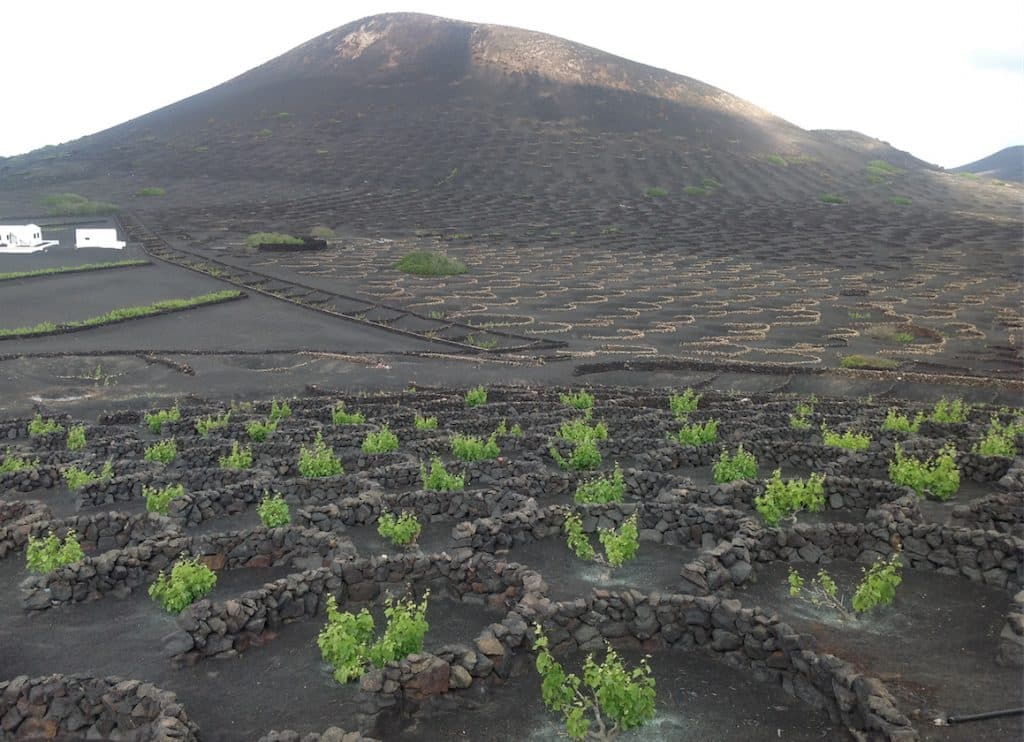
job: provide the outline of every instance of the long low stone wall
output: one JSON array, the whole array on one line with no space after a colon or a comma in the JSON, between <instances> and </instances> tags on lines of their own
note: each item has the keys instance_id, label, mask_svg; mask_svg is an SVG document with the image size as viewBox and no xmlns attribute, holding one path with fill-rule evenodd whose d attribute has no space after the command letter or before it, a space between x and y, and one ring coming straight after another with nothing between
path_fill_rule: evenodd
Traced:
<instances>
[{"instance_id":1,"label":"long low stone wall","mask_svg":"<svg viewBox=\"0 0 1024 742\"><path fill-rule=\"evenodd\" d=\"M68 739L122 740L126 742L196 742L199 738L199 729L189 718L174 694L138 680L123 680L117 677L95 678L86 675L54 675L36 677L20 676L0 682L0 737L6 740L35 740Z\"/></svg>"},{"instance_id":2,"label":"long low stone wall","mask_svg":"<svg viewBox=\"0 0 1024 742\"><path fill-rule=\"evenodd\" d=\"M153 513L144 513L132 515L122 512L109 512L74 515L66 518L54 519L48 507L40 505L41 509L32 511L35 517L23 517L9 525L0 525L0 558L4 558L10 551L21 551L27 546L29 539L45 537L51 531L60 539L64 539L69 530L74 530L80 546L86 554L94 554L105 551L138 545L160 534L167 535L178 531L178 526L166 517Z\"/></svg>"}]
</instances>

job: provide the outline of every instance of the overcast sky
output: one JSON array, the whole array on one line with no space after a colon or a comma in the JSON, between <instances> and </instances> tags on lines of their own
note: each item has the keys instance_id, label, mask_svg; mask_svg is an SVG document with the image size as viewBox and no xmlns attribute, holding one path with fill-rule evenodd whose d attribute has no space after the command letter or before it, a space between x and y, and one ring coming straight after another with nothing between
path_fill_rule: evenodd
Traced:
<instances>
[{"instance_id":1,"label":"overcast sky","mask_svg":"<svg viewBox=\"0 0 1024 742\"><path fill-rule=\"evenodd\" d=\"M1024 140L1024 3L1019 0L864 0L847 3L793 0L622 2L445 1L403 2L292 0L282 1L186 0L165 3L113 0L4 0L1 23L3 43L0 84L6 110L0 115L0 155L12 155L96 132L219 84L320 34L367 15L396 11L415 11L472 21L512 25L564 37L628 58L702 80L748 100L804 128L852 129L886 141L938 165L954 168Z\"/></svg>"}]
</instances>

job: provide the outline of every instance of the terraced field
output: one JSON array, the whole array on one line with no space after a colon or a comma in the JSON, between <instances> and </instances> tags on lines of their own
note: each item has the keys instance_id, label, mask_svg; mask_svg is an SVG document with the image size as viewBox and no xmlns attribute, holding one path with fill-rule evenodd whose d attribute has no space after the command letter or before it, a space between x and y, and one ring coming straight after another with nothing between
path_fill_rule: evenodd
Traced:
<instances>
[{"instance_id":1,"label":"terraced field","mask_svg":"<svg viewBox=\"0 0 1024 742\"><path fill-rule=\"evenodd\" d=\"M1023 731L1020 716L941 726L950 717L1019 704L1024 570L1024 458L974 453L993 416L1011 425L1014 411L987 405L968 406L964 422L939 422L933 405L886 400L703 391L690 413L667 389L596 388L591 412L572 407L560 388L490 386L484 404L469 405L463 388L359 395L329 392L294 399L264 442L251 440L250 430L273 413L269 401L179 401L179 419L151 425L148 410L111 411L83 421L85 445L69 450L67 433L76 420L55 414L63 431L31 435L46 418L8 417L0 422L10 472L0 475L0 602L5 681L0 682L0 728L19 739L51 733L169 739L293 739L313 733L330 740L368 735L390 739L506 739L510 723L524 739L549 739L558 732L559 718L542 707L531 645L537 622L570 668L609 641L633 664L647 653L657 688L655 721L623 738L696 739L1017 739ZM424 650L340 685L316 645L329 595L344 609L369 608L380 624L386 597L422 596L430 589ZM903 575L892 604L850 619L791 598L786 573L792 567L809 581L823 567L848 591L864 567L898 553ZM214 591L175 616L145 595L158 572L191 555L217 572ZM941 501L889 480L894 447L923 460L951 446L960 481L952 499ZM597 533L636 518L640 550L620 567L578 559L565 544L564 525L573 512L595 546ZM823 509L770 525L756 507L777 467L785 479L823 476ZM27 573L24 553L29 539L75 530L85 558L46 574ZM377 533L383 512L414 514L423 529L411 547L397 547ZM304 476L299 462L318 434L343 465L343 472L322 478ZM578 485L621 470L623 501L580 505ZM757 459L755 476L717 483L712 465L741 445ZM435 458L464 479L464 489L426 490L420 467ZM291 523L268 530L255 511L267 492L279 493L290 506ZM455 456L454 438L495 436L496 457L468 463ZM573 466L571 430L597 429L601 422L608 437L593 432L598 458ZM867 433L871 442L859 452L824 444L821 425L831 431ZM182 485L164 515L147 511L143 489ZM366 453L363 442L385 426L398 437L394 453ZM679 429L718 422L715 437L697 445L681 445ZM113 467L107 477L69 490L70 467L97 474L108 459ZM891 408L921 420L913 433L883 429ZM237 442L251 449L252 461L238 470L221 464ZM154 444L174 439L176 452L166 464L150 460ZM341 405L364 421L339 423Z\"/></svg>"}]
</instances>

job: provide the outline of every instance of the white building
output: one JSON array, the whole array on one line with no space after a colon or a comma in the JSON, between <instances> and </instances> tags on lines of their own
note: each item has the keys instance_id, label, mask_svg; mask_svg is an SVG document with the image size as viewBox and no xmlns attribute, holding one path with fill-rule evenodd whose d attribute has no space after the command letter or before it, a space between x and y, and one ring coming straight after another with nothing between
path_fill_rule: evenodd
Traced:
<instances>
[{"instance_id":1,"label":"white building","mask_svg":"<svg viewBox=\"0 0 1024 742\"><path fill-rule=\"evenodd\" d=\"M58 244L58 240L43 240L41 236L41 228L35 224L26 224L22 225L0 225L0 253L33 253Z\"/></svg>"},{"instance_id":2,"label":"white building","mask_svg":"<svg viewBox=\"0 0 1024 742\"><path fill-rule=\"evenodd\" d=\"M109 228L105 229L76 229L76 248L99 248L122 249L126 246L126 242L117 239L117 233L116 229Z\"/></svg>"}]
</instances>

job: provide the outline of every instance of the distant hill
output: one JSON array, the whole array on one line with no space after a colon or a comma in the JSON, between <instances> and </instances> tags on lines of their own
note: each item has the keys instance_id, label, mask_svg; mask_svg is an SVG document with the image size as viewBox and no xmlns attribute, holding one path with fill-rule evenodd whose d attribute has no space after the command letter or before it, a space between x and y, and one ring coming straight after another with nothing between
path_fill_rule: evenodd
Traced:
<instances>
[{"instance_id":1,"label":"distant hill","mask_svg":"<svg viewBox=\"0 0 1024 742\"><path fill-rule=\"evenodd\" d=\"M889 209L895 200L918 207L955 202L959 182L938 178L932 165L857 132L809 132L712 85L543 33L399 12L365 18L330 31L221 85L97 134L0 161L0 200L16 213L29 213L49 193L68 190L163 215L169 224L265 222L268 215L330 212L349 222L407 227L485 223L493 225L585 222L598 209L613 225L629 214L639 225L652 208L681 225L698 207L717 219L753 218L749 204L823 206L822 196ZM138 190L155 186L167 191L161 198L135 199ZM886 160L890 168L867 170L876 160ZM725 203L739 213L726 216Z\"/></svg>"},{"instance_id":2,"label":"distant hill","mask_svg":"<svg viewBox=\"0 0 1024 742\"><path fill-rule=\"evenodd\" d=\"M954 168L950 171L957 173L972 173L983 177L1024 183L1024 145L1016 145L1001 150L977 161Z\"/></svg>"}]
</instances>

